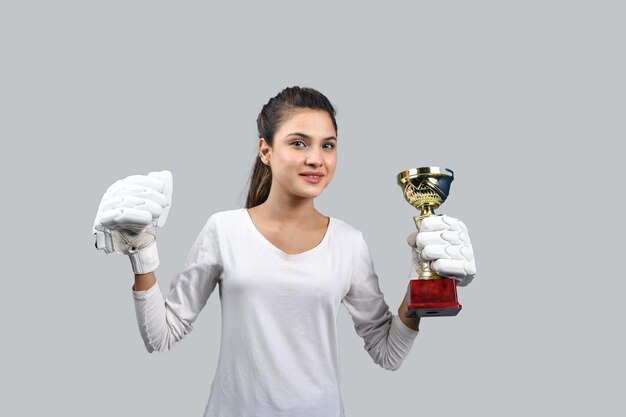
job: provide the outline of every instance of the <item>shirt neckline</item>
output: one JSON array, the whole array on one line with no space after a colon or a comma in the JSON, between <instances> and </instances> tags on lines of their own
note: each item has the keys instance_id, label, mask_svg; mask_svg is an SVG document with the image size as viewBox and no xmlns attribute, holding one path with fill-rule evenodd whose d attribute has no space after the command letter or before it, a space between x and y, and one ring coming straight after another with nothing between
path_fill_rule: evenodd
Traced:
<instances>
[{"instance_id":1,"label":"shirt neckline","mask_svg":"<svg viewBox=\"0 0 626 417\"><path fill-rule=\"evenodd\" d=\"M305 257L320 250L325 245L329 238L331 227L334 227L334 218L329 215L329 221L323 238L316 246L306 251L295 254L288 254L273 244L258 230L249 213L247 208L241 208L242 213L247 220L246 221L253 233L263 245L276 254L286 259L293 259Z\"/></svg>"}]
</instances>

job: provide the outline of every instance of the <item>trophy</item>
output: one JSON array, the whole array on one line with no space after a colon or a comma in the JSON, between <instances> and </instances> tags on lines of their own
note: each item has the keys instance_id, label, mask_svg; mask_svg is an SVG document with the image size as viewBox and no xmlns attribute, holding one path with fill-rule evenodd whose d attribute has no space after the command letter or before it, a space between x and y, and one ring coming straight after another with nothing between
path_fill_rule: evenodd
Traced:
<instances>
[{"instance_id":1,"label":"trophy","mask_svg":"<svg viewBox=\"0 0 626 417\"><path fill-rule=\"evenodd\" d=\"M407 293L408 305L406 317L447 316L456 316L462 307L457 300L456 280L440 276L430 269L429 261L420 260L417 266L419 277L409 281ZM421 211L421 216L414 216L415 225L419 230L422 219L433 214L435 210L446 200L454 174L452 170L446 168L432 167L421 167L402 171L397 176L397 182L402 188L405 199L413 206Z\"/></svg>"}]
</instances>

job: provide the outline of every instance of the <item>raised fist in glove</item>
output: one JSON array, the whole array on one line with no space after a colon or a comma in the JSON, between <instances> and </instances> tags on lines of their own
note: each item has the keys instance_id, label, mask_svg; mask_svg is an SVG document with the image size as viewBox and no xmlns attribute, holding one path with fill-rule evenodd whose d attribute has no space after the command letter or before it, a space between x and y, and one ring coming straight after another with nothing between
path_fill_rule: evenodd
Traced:
<instances>
[{"instance_id":1,"label":"raised fist in glove","mask_svg":"<svg viewBox=\"0 0 626 417\"><path fill-rule=\"evenodd\" d=\"M472 281L476 274L476 269L473 250L466 225L461 221L453 217L445 215L433 215L422 218L419 230L411 233L407 236L407 243L412 247L413 261L413 269L411 273L411 278L417 276L418 265L419 261L429 261L431 270L441 276L457 280L457 285L466 286Z\"/></svg>"},{"instance_id":2,"label":"raised fist in glove","mask_svg":"<svg viewBox=\"0 0 626 417\"><path fill-rule=\"evenodd\" d=\"M151 172L147 175L133 175L117 181L108 188L101 199L93 226L93 232L96 236L96 248L108 254L112 252L128 255L135 273L142 274L154 271L158 266L159 262L156 244L156 229L162 227L165 223L170 209L173 189L173 176L169 170L157 172Z\"/></svg>"}]
</instances>

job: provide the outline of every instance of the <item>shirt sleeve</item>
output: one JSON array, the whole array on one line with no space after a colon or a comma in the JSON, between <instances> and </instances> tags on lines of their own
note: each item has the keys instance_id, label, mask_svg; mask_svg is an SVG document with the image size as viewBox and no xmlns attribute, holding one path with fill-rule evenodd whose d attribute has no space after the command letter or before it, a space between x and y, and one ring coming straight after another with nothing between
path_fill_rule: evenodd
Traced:
<instances>
[{"instance_id":1,"label":"shirt sleeve","mask_svg":"<svg viewBox=\"0 0 626 417\"><path fill-rule=\"evenodd\" d=\"M397 370L409 352L419 331L411 329L402 322L399 316L391 313L382 293L379 287L379 282L368 247L361 232L356 244L350 288L342 300L353 320L357 334L364 339L364 347L375 363L388 370Z\"/></svg>"},{"instance_id":2,"label":"shirt sleeve","mask_svg":"<svg viewBox=\"0 0 626 417\"><path fill-rule=\"evenodd\" d=\"M141 335L148 352L170 350L174 344L186 336L192 329L192 324L206 303L221 276L223 269L219 246L215 215L211 215L193 244L188 254L181 272L173 279L166 299L163 298L158 282L149 289L142 291L133 291L133 295L138 324Z\"/></svg>"}]
</instances>

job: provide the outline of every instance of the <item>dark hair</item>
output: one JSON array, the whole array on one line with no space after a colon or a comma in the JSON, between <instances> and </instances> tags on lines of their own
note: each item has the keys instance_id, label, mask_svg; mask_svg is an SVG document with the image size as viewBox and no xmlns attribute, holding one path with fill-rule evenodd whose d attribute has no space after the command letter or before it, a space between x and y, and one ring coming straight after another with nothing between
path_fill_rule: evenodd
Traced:
<instances>
[{"instance_id":1,"label":"dark hair","mask_svg":"<svg viewBox=\"0 0 626 417\"><path fill-rule=\"evenodd\" d=\"M257 119L258 137L265 139L269 146L273 146L274 135L282 123L294 114L298 109L305 108L326 111L330 116L337 133L337 124L335 118L336 111L326 96L313 88L294 86L284 89L264 105ZM246 208L251 208L261 204L266 201L269 195L272 179L271 169L261 161L260 155L258 153L250 175L248 193L246 203Z\"/></svg>"}]
</instances>

